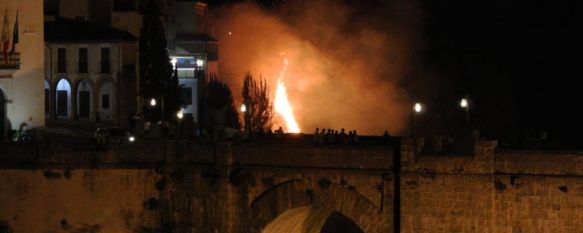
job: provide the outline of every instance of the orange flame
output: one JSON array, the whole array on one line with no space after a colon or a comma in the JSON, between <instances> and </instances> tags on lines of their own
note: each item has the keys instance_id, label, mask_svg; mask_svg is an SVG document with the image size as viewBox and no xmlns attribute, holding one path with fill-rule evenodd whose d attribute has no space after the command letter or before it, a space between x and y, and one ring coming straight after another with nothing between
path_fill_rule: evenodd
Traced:
<instances>
[{"instance_id":1,"label":"orange flame","mask_svg":"<svg viewBox=\"0 0 583 233\"><path fill-rule=\"evenodd\" d=\"M274 103L275 111L285 120L286 124L287 131L291 133L299 133L300 129L296 121L293 113L293 109L289 102L287 95L286 88L283 79L284 79L288 64L288 60L284 58L284 67L279 76L277 83L278 83Z\"/></svg>"}]
</instances>

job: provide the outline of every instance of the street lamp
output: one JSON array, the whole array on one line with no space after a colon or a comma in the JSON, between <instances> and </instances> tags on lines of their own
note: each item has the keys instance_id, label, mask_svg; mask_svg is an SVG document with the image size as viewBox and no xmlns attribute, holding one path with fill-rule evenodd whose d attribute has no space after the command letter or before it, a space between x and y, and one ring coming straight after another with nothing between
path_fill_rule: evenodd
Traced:
<instances>
[{"instance_id":1,"label":"street lamp","mask_svg":"<svg viewBox=\"0 0 583 233\"><path fill-rule=\"evenodd\" d=\"M157 102L155 98L152 98L149 103L152 108L155 108L157 106ZM162 115L161 116L162 122L164 119L164 98L161 98L162 101L161 108Z\"/></svg>"},{"instance_id":2,"label":"street lamp","mask_svg":"<svg viewBox=\"0 0 583 233\"><path fill-rule=\"evenodd\" d=\"M469 111L470 106L468 98L462 98L460 101L460 107L464 109L466 113L466 126L468 127L470 126Z\"/></svg>"},{"instance_id":3,"label":"street lamp","mask_svg":"<svg viewBox=\"0 0 583 233\"><path fill-rule=\"evenodd\" d=\"M182 110L179 110L176 115L177 115L177 117L180 121L182 119L184 115L183 114Z\"/></svg>"},{"instance_id":4,"label":"street lamp","mask_svg":"<svg viewBox=\"0 0 583 233\"><path fill-rule=\"evenodd\" d=\"M421 103L417 102L413 105L411 112L411 120L410 125L411 127L410 132L412 138L414 134L414 116L417 114L421 113L423 110L423 106Z\"/></svg>"},{"instance_id":5,"label":"street lamp","mask_svg":"<svg viewBox=\"0 0 583 233\"><path fill-rule=\"evenodd\" d=\"M241 104L240 111L242 112L243 116L243 125L244 123L243 127L244 131L249 125L248 120L247 110L247 106L245 104Z\"/></svg>"},{"instance_id":6,"label":"street lamp","mask_svg":"<svg viewBox=\"0 0 583 233\"><path fill-rule=\"evenodd\" d=\"M176 67L177 59L176 58L172 58L171 60L171 64L172 64L174 70Z\"/></svg>"},{"instance_id":7,"label":"street lamp","mask_svg":"<svg viewBox=\"0 0 583 233\"><path fill-rule=\"evenodd\" d=\"M202 68L202 67L204 63L205 62L201 59L197 59L196 62L197 68Z\"/></svg>"},{"instance_id":8,"label":"street lamp","mask_svg":"<svg viewBox=\"0 0 583 233\"><path fill-rule=\"evenodd\" d=\"M423 108L421 104L419 103L415 103L414 107L414 111L417 113L418 113L422 112Z\"/></svg>"}]
</instances>

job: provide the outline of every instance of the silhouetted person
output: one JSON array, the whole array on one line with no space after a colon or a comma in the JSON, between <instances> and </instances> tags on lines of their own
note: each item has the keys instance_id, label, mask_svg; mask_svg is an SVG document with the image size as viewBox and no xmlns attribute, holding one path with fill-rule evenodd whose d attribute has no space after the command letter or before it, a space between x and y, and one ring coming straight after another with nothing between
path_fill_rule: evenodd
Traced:
<instances>
[{"instance_id":1,"label":"silhouetted person","mask_svg":"<svg viewBox=\"0 0 583 233\"><path fill-rule=\"evenodd\" d=\"M316 128L315 132L313 136L313 140L315 144L316 143L317 144L319 140L318 138L319 136L319 128Z\"/></svg>"},{"instance_id":2,"label":"silhouetted person","mask_svg":"<svg viewBox=\"0 0 583 233\"><path fill-rule=\"evenodd\" d=\"M333 129L328 129L326 136L326 139L328 144L332 144L333 142L333 135L334 137L332 130Z\"/></svg>"},{"instance_id":3,"label":"silhouetted person","mask_svg":"<svg viewBox=\"0 0 583 233\"><path fill-rule=\"evenodd\" d=\"M325 133L325 129L322 129L318 135L317 134L317 139L319 144L323 144L324 142Z\"/></svg>"},{"instance_id":4,"label":"silhouetted person","mask_svg":"<svg viewBox=\"0 0 583 233\"><path fill-rule=\"evenodd\" d=\"M358 144L359 140L359 137L356 130L354 130L353 133L353 140L354 144Z\"/></svg>"},{"instance_id":5,"label":"silhouetted person","mask_svg":"<svg viewBox=\"0 0 583 233\"><path fill-rule=\"evenodd\" d=\"M275 131L275 134L277 138L282 138L284 134L284 132L281 126Z\"/></svg>"},{"instance_id":6,"label":"silhouetted person","mask_svg":"<svg viewBox=\"0 0 583 233\"><path fill-rule=\"evenodd\" d=\"M345 129L343 128L342 127L339 135L340 139L340 143L345 144L347 144L348 141L347 136L345 132Z\"/></svg>"},{"instance_id":7,"label":"silhouetted person","mask_svg":"<svg viewBox=\"0 0 583 233\"><path fill-rule=\"evenodd\" d=\"M266 136L262 128L260 129L255 133L257 138L261 139L266 138L265 136ZM268 132L268 137L272 137L269 134Z\"/></svg>"}]
</instances>

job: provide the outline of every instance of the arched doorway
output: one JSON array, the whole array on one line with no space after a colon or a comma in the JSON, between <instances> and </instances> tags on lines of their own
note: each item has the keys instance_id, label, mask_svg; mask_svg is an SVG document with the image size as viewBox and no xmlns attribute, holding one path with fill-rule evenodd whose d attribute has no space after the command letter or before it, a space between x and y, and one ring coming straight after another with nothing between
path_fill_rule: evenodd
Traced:
<instances>
[{"instance_id":1,"label":"arched doorway","mask_svg":"<svg viewBox=\"0 0 583 233\"><path fill-rule=\"evenodd\" d=\"M82 119L88 119L91 117L91 113L93 109L92 103L92 99L91 97L93 92L92 87L92 85L90 81L86 79L84 79L78 83L77 90L77 116Z\"/></svg>"},{"instance_id":2,"label":"arched doorway","mask_svg":"<svg viewBox=\"0 0 583 233\"><path fill-rule=\"evenodd\" d=\"M99 111L100 119L105 120L112 120L114 119L115 111L114 112L115 106L114 107L115 101L115 95L114 91L113 82L109 80L105 80L107 81L102 82L99 93Z\"/></svg>"},{"instance_id":3,"label":"arched doorway","mask_svg":"<svg viewBox=\"0 0 583 233\"><path fill-rule=\"evenodd\" d=\"M50 85L48 81L46 80L44 80L44 94L45 112L45 116L46 118L50 117L51 100Z\"/></svg>"},{"instance_id":4,"label":"arched doorway","mask_svg":"<svg viewBox=\"0 0 583 233\"><path fill-rule=\"evenodd\" d=\"M350 219L340 213L326 208L310 206L304 206L289 210L281 214L263 229L262 233L363 233L359 226Z\"/></svg>"},{"instance_id":5,"label":"arched doorway","mask_svg":"<svg viewBox=\"0 0 583 233\"><path fill-rule=\"evenodd\" d=\"M56 94L56 104L57 116L60 118L69 118L71 110L71 87L69 83L66 79L62 79L57 83Z\"/></svg>"},{"instance_id":6,"label":"arched doorway","mask_svg":"<svg viewBox=\"0 0 583 233\"><path fill-rule=\"evenodd\" d=\"M6 109L5 105L6 103L3 91L0 87L0 141L3 141L5 137L5 133L6 117Z\"/></svg>"}]
</instances>

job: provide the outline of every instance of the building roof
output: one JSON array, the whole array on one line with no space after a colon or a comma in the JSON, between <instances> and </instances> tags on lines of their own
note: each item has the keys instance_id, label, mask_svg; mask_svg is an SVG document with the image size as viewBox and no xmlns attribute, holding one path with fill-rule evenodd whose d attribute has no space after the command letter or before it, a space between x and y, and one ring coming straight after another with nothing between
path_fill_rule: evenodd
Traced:
<instances>
[{"instance_id":1,"label":"building roof","mask_svg":"<svg viewBox=\"0 0 583 233\"><path fill-rule=\"evenodd\" d=\"M113 28L103 27L87 21L76 20L63 18L57 18L53 21L44 21L45 42L100 42L127 41L135 41L138 39L128 32Z\"/></svg>"},{"instance_id":2,"label":"building roof","mask_svg":"<svg viewBox=\"0 0 583 233\"><path fill-rule=\"evenodd\" d=\"M176 37L176 41L181 42L218 42L216 39L206 34L202 33L189 33L187 34L177 34Z\"/></svg>"}]
</instances>

